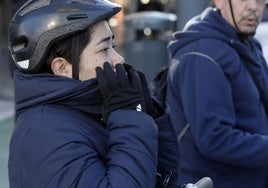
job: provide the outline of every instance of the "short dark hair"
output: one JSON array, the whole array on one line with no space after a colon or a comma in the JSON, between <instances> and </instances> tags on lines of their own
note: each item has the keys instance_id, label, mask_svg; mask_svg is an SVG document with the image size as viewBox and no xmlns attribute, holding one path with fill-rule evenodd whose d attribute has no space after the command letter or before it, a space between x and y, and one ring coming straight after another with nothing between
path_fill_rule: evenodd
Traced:
<instances>
[{"instance_id":1,"label":"short dark hair","mask_svg":"<svg viewBox=\"0 0 268 188\"><path fill-rule=\"evenodd\" d=\"M90 41L91 37L92 29L92 27L88 28L88 29L70 36L58 41L54 43L50 49L47 57L45 61L46 61L42 69L40 70L43 72L50 73L52 74L53 73L51 69L51 62L52 62L54 58L59 57L65 58L68 62L72 63L72 38L76 35L78 35L79 39L79 47L80 51L79 52L79 56L80 56L82 52Z\"/></svg>"},{"instance_id":2,"label":"short dark hair","mask_svg":"<svg viewBox=\"0 0 268 188\"><path fill-rule=\"evenodd\" d=\"M216 6L214 2L214 0L209 0L208 2L210 6L215 7Z\"/></svg>"}]
</instances>

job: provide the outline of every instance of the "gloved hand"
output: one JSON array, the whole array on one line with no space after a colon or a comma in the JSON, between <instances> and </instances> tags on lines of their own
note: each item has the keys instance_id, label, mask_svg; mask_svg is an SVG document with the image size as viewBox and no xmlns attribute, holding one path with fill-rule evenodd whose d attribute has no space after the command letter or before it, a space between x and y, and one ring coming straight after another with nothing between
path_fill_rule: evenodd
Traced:
<instances>
[{"instance_id":1,"label":"gloved hand","mask_svg":"<svg viewBox=\"0 0 268 188\"><path fill-rule=\"evenodd\" d=\"M160 115L160 111L162 111L162 110L158 108L158 104L154 102L150 94L150 90L149 90L146 78L144 73L140 71L136 70L139 76L141 81L142 87L145 103L145 111L146 113L154 118L156 118ZM132 66L126 63L125 62L124 66L126 70L133 68Z\"/></svg>"},{"instance_id":2,"label":"gloved hand","mask_svg":"<svg viewBox=\"0 0 268 188\"><path fill-rule=\"evenodd\" d=\"M103 69L100 67L96 67L97 78L104 101L102 108L102 113L104 121L106 121L110 112L114 111L118 109L128 109L140 111L145 111L145 104L142 89L141 81L135 69L131 68L125 70L123 64L117 64L115 68L116 72L115 73L111 65L107 62L104 62Z\"/></svg>"}]
</instances>

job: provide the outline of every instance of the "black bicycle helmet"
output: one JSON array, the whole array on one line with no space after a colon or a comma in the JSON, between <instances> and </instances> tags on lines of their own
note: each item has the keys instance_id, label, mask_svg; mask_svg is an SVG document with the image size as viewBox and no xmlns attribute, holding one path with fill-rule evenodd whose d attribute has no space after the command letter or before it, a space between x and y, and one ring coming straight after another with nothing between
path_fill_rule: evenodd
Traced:
<instances>
[{"instance_id":1,"label":"black bicycle helmet","mask_svg":"<svg viewBox=\"0 0 268 188\"><path fill-rule=\"evenodd\" d=\"M86 29L91 25L101 20L108 19L117 13L121 10L120 6L107 0L30 0L25 3L15 14L11 20L9 34L9 49L14 61L18 68L26 72L34 73L39 71L45 61L44 59L46 56L50 47L56 42L65 37L69 36Z\"/></svg>"}]
</instances>

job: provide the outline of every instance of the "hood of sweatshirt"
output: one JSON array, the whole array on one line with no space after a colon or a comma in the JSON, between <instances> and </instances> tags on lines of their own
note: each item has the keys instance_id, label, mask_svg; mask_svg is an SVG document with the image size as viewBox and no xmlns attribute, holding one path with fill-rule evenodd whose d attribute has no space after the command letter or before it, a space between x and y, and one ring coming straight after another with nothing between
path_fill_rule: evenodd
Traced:
<instances>
[{"instance_id":1,"label":"hood of sweatshirt","mask_svg":"<svg viewBox=\"0 0 268 188\"><path fill-rule=\"evenodd\" d=\"M241 39L241 35L237 34L233 27L230 26L222 17L219 12L215 11L212 7L206 9L199 15L189 20L182 31L177 31L179 32L174 33L174 39L169 43L168 48L170 52L172 57L174 57L178 50L185 48L189 44L195 41L206 38L215 39L223 41L235 49L240 56L254 63L254 59L258 56L263 56L260 54L252 54L251 48ZM245 39L250 42L252 46L252 48L256 48L261 49L260 44L253 36L250 35ZM261 50L256 51L261 52Z\"/></svg>"}]
</instances>

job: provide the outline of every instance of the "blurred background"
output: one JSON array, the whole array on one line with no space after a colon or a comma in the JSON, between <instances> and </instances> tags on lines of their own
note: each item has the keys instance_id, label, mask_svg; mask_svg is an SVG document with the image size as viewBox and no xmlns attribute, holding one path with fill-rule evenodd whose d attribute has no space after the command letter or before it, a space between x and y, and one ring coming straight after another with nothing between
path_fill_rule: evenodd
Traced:
<instances>
[{"instance_id":1,"label":"blurred background","mask_svg":"<svg viewBox=\"0 0 268 188\"><path fill-rule=\"evenodd\" d=\"M113 18L108 21L116 37L116 41L119 51L125 58L127 62L142 70L146 75L149 82L158 69L169 64L169 56L166 47L174 31L182 29L185 23L192 17L200 13L208 4L208 0L112 0L122 6L123 10ZM14 89L12 77L12 73L15 68L8 50L8 27L10 19L14 13L26 0L1 0L0 3L0 65L0 188L9 188L7 170L8 150L8 146L14 123ZM268 11L266 11L265 18L258 30L257 36L263 44L266 58L268 57Z\"/></svg>"}]
</instances>

